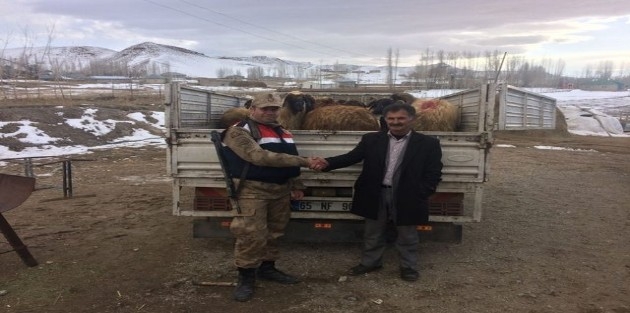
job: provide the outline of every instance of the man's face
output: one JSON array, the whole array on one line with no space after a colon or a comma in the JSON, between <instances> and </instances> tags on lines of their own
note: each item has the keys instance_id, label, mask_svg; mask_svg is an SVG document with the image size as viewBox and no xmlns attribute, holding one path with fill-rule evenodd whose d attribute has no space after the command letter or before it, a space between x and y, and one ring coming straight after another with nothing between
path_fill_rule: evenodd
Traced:
<instances>
[{"instance_id":1,"label":"man's face","mask_svg":"<svg viewBox=\"0 0 630 313\"><path fill-rule=\"evenodd\" d=\"M385 117L385 120L389 129L392 134L397 135L401 135L399 136L406 135L410 131L411 127L412 117L408 114L406 110L402 109L394 112L389 111Z\"/></svg>"},{"instance_id":2,"label":"man's face","mask_svg":"<svg viewBox=\"0 0 630 313\"><path fill-rule=\"evenodd\" d=\"M280 107L274 106L267 107L261 108L254 106L250 107L250 117L254 120L261 123L271 123L276 122L280 111Z\"/></svg>"}]
</instances>

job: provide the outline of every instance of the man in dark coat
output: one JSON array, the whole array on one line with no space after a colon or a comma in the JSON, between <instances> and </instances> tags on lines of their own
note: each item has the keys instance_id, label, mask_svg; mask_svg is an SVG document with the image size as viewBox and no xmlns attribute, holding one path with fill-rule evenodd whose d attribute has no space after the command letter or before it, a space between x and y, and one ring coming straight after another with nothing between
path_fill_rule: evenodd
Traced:
<instances>
[{"instance_id":1,"label":"man in dark coat","mask_svg":"<svg viewBox=\"0 0 630 313\"><path fill-rule=\"evenodd\" d=\"M442 175L442 153L439 140L412 130L411 123L415 116L415 108L402 102L397 102L384 109L384 116L389 130L365 134L355 148L346 154L328 158L315 168L327 171L349 166L363 161L362 171L355 183L352 208L351 212L365 218L364 246L360 264L350 269L349 275L359 275L382 268L382 258L386 243L385 235L388 223L395 225L397 232L396 245L400 258L400 270L401 278L408 281L418 280L417 263L418 238L417 225L428 222L428 198L435 192Z\"/></svg>"}]
</instances>

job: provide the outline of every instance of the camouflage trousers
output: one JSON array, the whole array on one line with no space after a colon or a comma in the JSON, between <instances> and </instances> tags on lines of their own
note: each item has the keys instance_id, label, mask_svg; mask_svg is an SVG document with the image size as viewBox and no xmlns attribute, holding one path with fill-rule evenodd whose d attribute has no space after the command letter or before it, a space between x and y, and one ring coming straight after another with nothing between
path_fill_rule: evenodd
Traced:
<instances>
[{"instance_id":1,"label":"camouflage trousers","mask_svg":"<svg viewBox=\"0 0 630 313\"><path fill-rule=\"evenodd\" d=\"M262 261L275 261L279 256L279 250L277 244L277 239L283 235L290 218L290 197L286 196L278 199L240 199L238 202L241 209L241 214L236 214L230 226L230 230L236 239L234 251L235 259L235 266L242 268L255 268L259 266Z\"/></svg>"}]
</instances>

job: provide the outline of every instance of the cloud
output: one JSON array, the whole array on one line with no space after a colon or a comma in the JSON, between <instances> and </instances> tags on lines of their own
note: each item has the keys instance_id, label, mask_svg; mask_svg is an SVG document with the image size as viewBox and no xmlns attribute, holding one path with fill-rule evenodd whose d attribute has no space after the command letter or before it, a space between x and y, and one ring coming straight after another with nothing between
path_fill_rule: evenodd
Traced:
<instances>
[{"instance_id":1,"label":"cloud","mask_svg":"<svg viewBox=\"0 0 630 313\"><path fill-rule=\"evenodd\" d=\"M402 61L413 63L417 61L420 52L428 48L449 51L482 51L499 49L511 52L539 57L545 51L558 57L568 57L573 53L582 53L595 47L585 48L584 42L596 42L595 33L608 30L612 33L606 39L609 46L616 45L612 50L630 54L630 44L619 29L626 29L630 18L630 1L596 0L534 0L523 2L492 0L455 1L371 0L299 0L269 3L251 0L148 0L136 1L114 0L96 2L77 0L52 1L35 0L5 2L0 18L3 29L18 29L27 25L37 34L37 40L47 39L45 28L55 24L54 45L91 45L117 50L145 41L179 46L213 56L247 56L263 54L297 61L354 63L358 60L384 62L387 49L391 47L400 51Z\"/></svg>"}]
</instances>

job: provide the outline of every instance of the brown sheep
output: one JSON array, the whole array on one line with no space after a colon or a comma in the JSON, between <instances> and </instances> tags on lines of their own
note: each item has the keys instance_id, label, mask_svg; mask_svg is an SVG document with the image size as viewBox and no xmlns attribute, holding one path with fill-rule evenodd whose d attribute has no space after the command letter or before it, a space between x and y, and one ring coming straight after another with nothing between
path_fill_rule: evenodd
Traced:
<instances>
[{"instance_id":1,"label":"brown sheep","mask_svg":"<svg viewBox=\"0 0 630 313\"><path fill-rule=\"evenodd\" d=\"M314 108L317 108L325 106L336 105L341 105L354 106L365 107L364 103L360 101L351 99L349 100L337 100L333 98L326 96L322 97L320 97L316 98Z\"/></svg>"},{"instance_id":2,"label":"brown sheep","mask_svg":"<svg viewBox=\"0 0 630 313\"><path fill-rule=\"evenodd\" d=\"M302 93L298 91L288 93L283 102L278 121L283 127L290 130L301 129L302 124L305 115L313 109L315 105L315 99L310 95Z\"/></svg>"},{"instance_id":3,"label":"brown sheep","mask_svg":"<svg viewBox=\"0 0 630 313\"><path fill-rule=\"evenodd\" d=\"M377 118L366 108L355 106L337 105L320 107L313 110L306 115L301 129L308 130L336 130L359 131L378 131L380 128Z\"/></svg>"},{"instance_id":4,"label":"brown sheep","mask_svg":"<svg viewBox=\"0 0 630 313\"><path fill-rule=\"evenodd\" d=\"M408 104L411 104L417 99L411 94L403 92L402 92L400 93L395 93L391 95L391 99L396 100L394 101L400 100Z\"/></svg>"},{"instance_id":5,"label":"brown sheep","mask_svg":"<svg viewBox=\"0 0 630 313\"><path fill-rule=\"evenodd\" d=\"M416 118L413 122L413 128L418 131L447 131L451 132L457 130L459 122L459 111L457 107L445 100L435 99L426 100L418 99L412 103L412 104L416 110Z\"/></svg>"},{"instance_id":6,"label":"brown sheep","mask_svg":"<svg viewBox=\"0 0 630 313\"><path fill-rule=\"evenodd\" d=\"M249 109L252 103L252 99L248 99L243 105L243 107L239 107L231 108L225 111L222 115L218 123L218 128L226 128L233 125L242 120L243 120L249 116Z\"/></svg>"},{"instance_id":7,"label":"brown sheep","mask_svg":"<svg viewBox=\"0 0 630 313\"><path fill-rule=\"evenodd\" d=\"M333 105L337 105L337 102L333 98L325 96L326 97L319 97L315 99L315 103L314 108L318 108L320 107Z\"/></svg>"},{"instance_id":8,"label":"brown sheep","mask_svg":"<svg viewBox=\"0 0 630 313\"><path fill-rule=\"evenodd\" d=\"M218 123L218 128L226 128L233 125L242 120L243 120L249 116L249 109L245 107L234 107L236 108L231 108L225 111L221 117Z\"/></svg>"},{"instance_id":9,"label":"brown sheep","mask_svg":"<svg viewBox=\"0 0 630 313\"><path fill-rule=\"evenodd\" d=\"M344 102L343 105L351 106L366 107L364 103L358 100L351 99Z\"/></svg>"}]
</instances>

